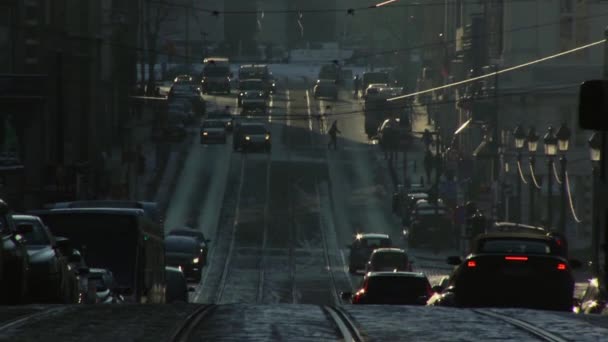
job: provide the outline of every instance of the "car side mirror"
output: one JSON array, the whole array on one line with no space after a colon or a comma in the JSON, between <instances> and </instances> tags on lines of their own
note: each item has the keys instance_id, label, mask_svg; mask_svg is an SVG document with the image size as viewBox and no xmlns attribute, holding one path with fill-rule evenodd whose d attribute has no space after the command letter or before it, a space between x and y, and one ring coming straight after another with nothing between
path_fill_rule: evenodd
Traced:
<instances>
[{"instance_id":1,"label":"car side mirror","mask_svg":"<svg viewBox=\"0 0 608 342\"><path fill-rule=\"evenodd\" d=\"M350 292L344 291L346 292L341 292L340 294L340 298L343 300L350 300L352 296L352 292Z\"/></svg>"},{"instance_id":2,"label":"car side mirror","mask_svg":"<svg viewBox=\"0 0 608 342\"><path fill-rule=\"evenodd\" d=\"M436 293L441 293L443 291L443 287L440 285L436 285L432 287L432 291Z\"/></svg>"},{"instance_id":3,"label":"car side mirror","mask_svg":"<svg viewBox=\"0 0 608 342\"><path fill-rule=\"evenodd\" d=\"M462 262L461 258L458 256L449 256L446 261L448 265L452 265L457 266L455 265L460 265Z\"/></svg>"},{"instance_id":4,"label":"car side mirror","mask_svg":"<svg viewBox=\"0 0 608 342\"><path fill-rule=\"evenodd\" d=\"M570 259L569 262L571 268L574 269L578 269L582 267L582 262L580 260L576 259Z\"/></svg>"}]
</instances>

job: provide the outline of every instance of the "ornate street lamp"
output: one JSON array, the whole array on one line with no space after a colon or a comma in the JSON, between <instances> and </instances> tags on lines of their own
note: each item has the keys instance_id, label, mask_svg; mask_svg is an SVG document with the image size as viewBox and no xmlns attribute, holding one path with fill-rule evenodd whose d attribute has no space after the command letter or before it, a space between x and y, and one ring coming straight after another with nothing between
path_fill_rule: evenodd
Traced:
<instances>
[{"instance_id":1,"label":"ornate street lamp","mask_svg":"<svg viewBox=\"0 0 608 342\"><path fill-rule=\"evenodd\" d=\"M526 138L529 155L529 159L531 172L532 177L535 177L533 173L535 169L535 154L538 148L538 143L539 137L535 130L535 126L531 126L529 130L528 134ZM529 193L530 201L529 216L529 220L530 224L534 225L536 220L535 219L535 200L536 186L534 180L530 181Z\"/></svg>"},{"instance_id":2,"label":"ornate street lamp","mask_svg":"<svg viewBox=\"0 0 608 342\"><path fill-rule=\"evenodd\" d=\"M521 222L521 207L522 199L521 201L522 193L522 179L521 179L523 175L519 174L519 170L521 169L521 154L525 144L526 136L521 124L518 124L513 132L515 147L517 151L518 178L517 185L517 205L516 218L517 222Z\"/></svg>"},{"instance_id":3,"label":"ornate street lamp","mask_svg":"<svg viewBox=\"0 0 608 342\"><path fill-rule=\"evenodd\" d=\"M547 176L547 218L546 228L551 230L553 212L552 211L552 179L553 175L552 171L553 167L553 159L557 153L557 139L553 132L553 127L549 126L548 130L543 138L544 148L544 152L547 158L548 173Z\"/></svg>"},{"instance_id":4,"label":"ornate street lamp","mask_svg":"<svg viewBox=\"0 0 608 342\"><path fill-rule=\"evenodd\" d=\"M569 144L570 134L571 136L570 129L563 122L556 134L558 149L561 153L560 160L560 170L562 182L561 187L561 204L559 228L562 233L566 233L566 229L567 193L566 173L567 167L567 159L565 154L568 150Z\"/></svg>"}]
</instances>

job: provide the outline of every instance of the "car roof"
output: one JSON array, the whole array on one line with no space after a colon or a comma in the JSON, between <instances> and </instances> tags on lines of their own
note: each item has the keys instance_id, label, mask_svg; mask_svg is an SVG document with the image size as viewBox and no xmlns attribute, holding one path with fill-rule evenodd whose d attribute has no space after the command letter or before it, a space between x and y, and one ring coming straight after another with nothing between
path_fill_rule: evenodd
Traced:
<instances>
[{"instance_id":1,"label":"car roof","mask_svg":"<svg viewBox=\"0 0 608 342\"><path fill-rule=\"evenodd\" d=\"M476 237L476 241L487 239L523 239L536 240L549 241L553 241L553 238L549 236L540 234L519 232L490 232L481 234Z\"/></svg>"},{"instance_id":2,"label":"car roof","mask_svg":"<svg viewBox=\"0 0 608 342\"><path fill-rule=\"evenodd\" d=\"M39 222L40 220L40 218L38 216L30 215L17 214L13 214L12 217L14 220L25 221L34 221Z\"/></svg>"},{"instance_id":3,"label":"car roof","mask_svg":"<svg viewBox=\"0 0 608 342\"><path fill-rule=\"evenodd\" d=\"M505 229L516 229L520 228L526 231L531 233L534 232L543 233L541 234L549 233L549 231L543 227L524 224L511 222L495 222L493 226L498 230Z\"/></svg>"},{"instance_id":4,"label":"car roof","mask_svg":"<svg viewBox=\"0 0 608 342\"><path fill-rule=\"evenodd\" d=\"M424 273L420 272L416 272L396 271L381 271L377 272L368 272L365 276L367 277L366 278L389 277L396 277L417 278L428 279L426 275Z\"/></svg>"},{"instance_id":5,"label":"car roof","mask_svg":"<svg viewBox=\"0 0 608 342\"><path fill-rule=\"evenodd\" d=\"M378 233L362 233L357 235L357 239L380 238L383 239L388 239L390 238L388 234Z\"/></svg>"},{"instance_id":6,"label":"car roof","mask_svg":"<svg viewBox=\"0 0 608 342\"><path fill-rule=\"evenodd\" d=\"M407 253L404 249L389 247L391 248L379 248L374 250L373 253L373 254L380 253L400 253L407 254Z\"/></svg>"}]
</instances>

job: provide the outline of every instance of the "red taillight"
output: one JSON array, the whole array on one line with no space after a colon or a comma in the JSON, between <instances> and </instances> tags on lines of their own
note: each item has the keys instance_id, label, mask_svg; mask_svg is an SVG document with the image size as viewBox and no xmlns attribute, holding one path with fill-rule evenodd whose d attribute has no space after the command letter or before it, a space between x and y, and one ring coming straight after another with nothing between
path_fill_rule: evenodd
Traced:
<instances>
[{"instance_id":1,"label":"red taillight","mask_svg":"<svg viewBox=\"0 0 608 342\"><path fill-rule=\"evenodd\" d=\"M567 269L567 265L564 263L558 263L557 268L559 270L565 270Z\"/></svg>"},{"instance_id":2,"label":"red taillight","mask_svg":"<svg viewBox=\"0 0 608 342\"><path fill-rule=\"evenodd\" d=\"M526 256L507 256L506 255L505 260L512 261L527 261L528 259L528 257Z\"/></svg>"},{"instance_id":3,"label":"red taillight","mask_svg":"<svg viewBox=\"0 0 608 342\"><path fill-rule=\"evenodd\" d=\"M471 260L467 262L467 266L470 268L476 267L476 261L472 260Z\"/></svg>"}]
</instances>

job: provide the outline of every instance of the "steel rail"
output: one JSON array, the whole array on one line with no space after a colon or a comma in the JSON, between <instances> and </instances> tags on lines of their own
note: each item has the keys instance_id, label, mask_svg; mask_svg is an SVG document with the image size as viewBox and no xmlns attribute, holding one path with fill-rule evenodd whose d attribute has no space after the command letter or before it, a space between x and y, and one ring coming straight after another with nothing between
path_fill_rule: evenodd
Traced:
<instances>
[{"instance_id":1,"label":"steel rail","mask_svg":"<svg viewBox=\"0 0 608 342\"><path fill-rule=\"evenodd\" d=\"M74 310L74 306L61 306L59 307L54 307L47 309L42 310L34 313L23 315L16 317L5 322L0 323L0 332L15 328L20 327L34 320L39 320L62 313L66 312L70 310Z\"/></svg>"},{"instance_id":2,"label":"steel rail","mask_svg":"<svg viewBox=\"0 0 608 342\"><path fill-rule=\"evenodd\" d=\"M332 321L339 331L342 338L341 341L348 342L361 342L365 340L357 327L348 315L348 314L338 307L328 306L323 306L322 308L325 313L332 319Z\"/></svg>"},{"instance_id":3,"label":"steel rail","mask_svg":"<svg viewBox=\"0 0 608 342\"><path fill-rule=\"evenodd\" d=\"M502 321L511 325L543 341L554 342L567 342L568 340L539 327L517 318L510 317L505 315L487 310L481 309L475 309L472 311L478 314L487 316Z\"/></svg>"},{"instance_id":4,"label":"steel rail","mask_svg":"<svg viewBox=\"0 0 608 342\"><path fill-rule=\"evenodd\" d=\"M169 341L178 342L185 342L189 341L192 336L192 332L199 326L202 321L214 312L218 305L212 304L207 305L202 305L187 316L183 323L174 331Z\"/></svg>"}]
</instances>

